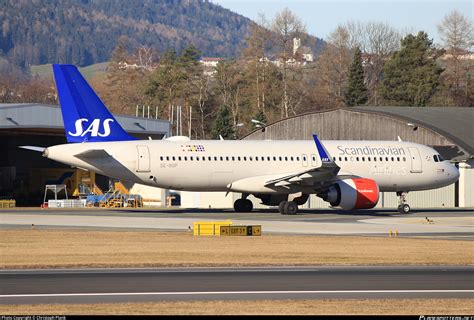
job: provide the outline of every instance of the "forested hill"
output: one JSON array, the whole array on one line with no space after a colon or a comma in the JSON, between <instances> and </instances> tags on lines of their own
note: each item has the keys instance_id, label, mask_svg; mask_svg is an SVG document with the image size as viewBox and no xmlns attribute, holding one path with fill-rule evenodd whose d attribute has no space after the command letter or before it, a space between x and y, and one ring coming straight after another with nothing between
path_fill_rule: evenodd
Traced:
<instances>
[{"instance_id":1,"label":"forested hill","mask_svg":"<svg viewBox=\"0 0 474 320\"><path fill-rule=\"evenodd\" d=\"M206 56L236 57L241 49L250 30L251 20L213 3L196 0L142 0L136 1L122 0L0 0L0 56L6 57L16 65L25 66L34 64L57 63L71 63L83 66L108 60L120 36L127 36L132 43L150 46L162 51L171 48L179 51L191 44L195 44Z\"/></svg>"}]
</instances>

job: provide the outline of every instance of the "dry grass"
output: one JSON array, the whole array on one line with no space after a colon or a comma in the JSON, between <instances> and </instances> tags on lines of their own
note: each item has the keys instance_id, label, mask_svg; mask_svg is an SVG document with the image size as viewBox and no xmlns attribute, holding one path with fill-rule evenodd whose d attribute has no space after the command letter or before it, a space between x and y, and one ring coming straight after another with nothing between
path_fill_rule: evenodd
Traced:
<instances>
[{"instance_id":1,"label":"dry grass","mask_svg":"<svg viewBox=\"0 0 474 320\"><path fill-rule=\"evenodd\" d=\"M474 265L474 252L471 241L394 238L334 236L266 235L259 237L196 237L189 233L182 232L122 231L92 231L35 229L31 230L0 230L0 268L117 267L202 266L236 266L333 265Z\"/></svg>"},{"instance_id":2,"label":"dry grass","mask_svg":"<svg viewBox=\"0 0 474 320\"><path fill-rule=\"evenodd\" d=\"M29 315L33 314L76 315L312 315L434 315L468 315L474 313L474 299L359 299L339 300L333 299L331 300L303 300L299 301L285 300L239 301L192 301L145 303L85 304L10 305L0 305L0 314L16 314Z\"/></svg>"}]
</instances>

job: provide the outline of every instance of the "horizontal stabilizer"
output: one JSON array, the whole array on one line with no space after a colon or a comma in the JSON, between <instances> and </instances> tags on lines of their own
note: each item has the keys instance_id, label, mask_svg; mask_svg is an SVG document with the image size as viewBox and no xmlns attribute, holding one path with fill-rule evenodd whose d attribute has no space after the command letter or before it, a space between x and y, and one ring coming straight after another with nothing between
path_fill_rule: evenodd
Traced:
<instances>
[{"instance_id":1,"label":"horizontal stabilizer","mask_svg":"<svg viewBox=\"0 0 474 320\"><path fill-rule=\"evenodd\" d=\"M80 159L104 159L111 158L111 155L106 152L105 150L101 149L95 149L91 150L88 150L75 155L73 156Z\"/></svg>"},{"instance_id":2,"label":"horizontal stabilizer","mask_svg":"<svg viewBox=\"0 0 474 320\"><path fill-rule=\"evenodd\" d=\"M38 152L44 152L45 149L47 149L43 147L31 146L19 146L19 148L30 150Z\"/></svg>"}]
</instances>

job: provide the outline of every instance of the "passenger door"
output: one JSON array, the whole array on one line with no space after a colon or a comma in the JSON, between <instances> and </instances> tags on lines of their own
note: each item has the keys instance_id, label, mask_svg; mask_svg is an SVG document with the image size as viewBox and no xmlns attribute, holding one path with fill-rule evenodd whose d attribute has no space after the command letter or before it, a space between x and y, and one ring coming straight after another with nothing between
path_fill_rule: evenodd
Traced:
<instances>
[{"instance_id":1,"label":"passenger door","mask_svg":"<svg viewBox=\"0 0 474 320\"><path fill-rule=\"evenodd\" d=\"M409 172L416 173L421 173L422 171L422 162L419 151L417 148L413 147L408 147L411 158L411 171Z\"/></svg>"},{"instance_id":2,"label":"passenger door","mask_svg":"<svg viewBox=\"0 0 474 320\"><path fill-rule=\"evenodd\" d=\"M137 147L138 159L137 172L150 172L150 155L149 151L148 146L138 145Z\"/></svg>"}]
</instances>

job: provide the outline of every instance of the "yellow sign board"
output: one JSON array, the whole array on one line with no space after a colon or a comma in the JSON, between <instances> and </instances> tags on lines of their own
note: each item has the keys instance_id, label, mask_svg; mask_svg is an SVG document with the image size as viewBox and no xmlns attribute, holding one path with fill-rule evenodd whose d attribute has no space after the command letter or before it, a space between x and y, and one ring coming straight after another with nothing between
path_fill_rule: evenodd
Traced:
<instances>
[{"instance_id":1,"label":"yellow sign board","mask_svg":"<svg viewBox=\"0 0 474 320\"><path fill-rule=\"evenodd\" d=\"M226 221L210 221L198 222L194 222L194 235L202 236L205 235L213 236L215 235L219 236L220 235L221 227L224 226L230 226L233 222L229 220Z\"/></svg>"},{"instance_id":2,"label":"yellow sign board","mask_svg":"<svg viewBox=\"0 0 474 320\"><path fill-rule=\"evenodd\" d=\"M261 234L261 227L260 225L256 225L254 226L221 226L220 229L220 235L225 236L260 236Z\"/></svg>"}]
</instances>

